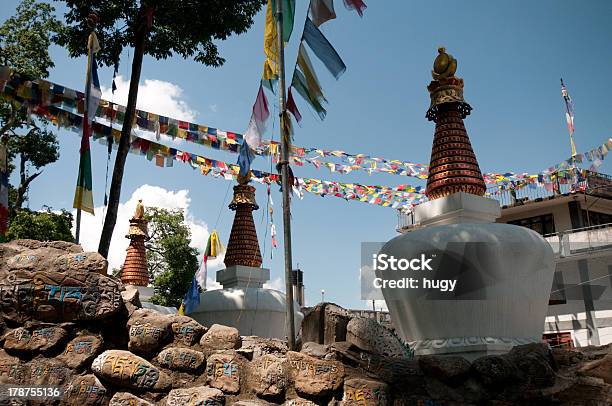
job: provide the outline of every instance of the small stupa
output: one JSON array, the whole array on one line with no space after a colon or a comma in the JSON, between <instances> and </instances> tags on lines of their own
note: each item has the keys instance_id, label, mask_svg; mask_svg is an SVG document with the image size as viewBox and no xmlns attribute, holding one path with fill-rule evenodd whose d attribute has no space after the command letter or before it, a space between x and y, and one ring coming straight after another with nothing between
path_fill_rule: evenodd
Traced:
<instances>
[{"instance_id":1,"label":"small stupa","mask_svg":"<svg viewBox=\"0 0 612 406\"><path fill-rule=\"evenodd\" d=\"M130 220L130 224L128 232L126 236L130 241L127 251L126 257L121 272L121 280L123 284L143 287L147 287L150 284L147 264L145 242L148 238L148 230L147 228L148 222L144 217L144 207L141 200L138 201L134 215Z\"/></svg>"},{"instance_id":2,"label":"small stupa","mask_svg":"<svg viewBox=\"0 0 612 406\"><path fill-rule=\"evenodd\" d=\"M431 258L431 269L418 274L416 290L381 288L393 322L399 334L411 345L417 355L436 354L452 354L474 359L483 355L504 353L516 345L540 341L554 272L553 255L550 245L537 233L524 227L495 223L500 214L499 202L484 196L486 189L480 169L463 121L472 109L463 97L464 81L455 75L458 61L439 47L432 72L433 80L428 87L431 103L425 117L436 124L426 191L429 201L415 207L413 214L418 227L387 242L379 252L400 259ZM450 282L455 281L453 291L439 289L443 282L448 287ZM375 270L377 278L389 277L383 271ZM438 281L438 287L432 287Z\"/></svg>"},{"instance_id":3,"label":"small stupa","mask_svg":"<svg viewBox=\"0 0 612 406\"><path fill-rule=\"evenodd\" d=\"M245 177L238 177L238 185L234 186L233 198L229 206L235 213L224 261L226 268L218 271L215 280L222 285L224 289L208 290L200 294L200 305L189 315L205 326L220 324L236 327L242 335L254 335L264 337L285 339L287 335L285 331L286 302L284 293L273 289L264 288L264 283L268 282L270 277L269 269L261 268L262 258L252 212L258 208L255 198L255 187L248 184L251 172ZM297 332L303 318L303 314L297 310L294 315ZM301 308L294 302L294 309Z\"/></svg>"}]
</instances>

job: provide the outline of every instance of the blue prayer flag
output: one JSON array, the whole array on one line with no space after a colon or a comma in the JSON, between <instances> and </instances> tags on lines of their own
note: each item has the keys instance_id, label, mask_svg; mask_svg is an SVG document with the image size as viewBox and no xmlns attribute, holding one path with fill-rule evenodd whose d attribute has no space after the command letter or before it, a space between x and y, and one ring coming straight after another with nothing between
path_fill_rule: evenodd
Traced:
<instances>
[{"instance_id":1,"label":"blue prayer flag","mask_svg":"<svg viewBox=\"0 0 612 406\"><path fill-rule=\"evenodd\" d=\"M193 312L200 303L200 295L195 275L194 276L191 285L185 296L183 300L185 309L185 314L189 314Z\"/></svg>"},{"instance_id":2,"label":"blue prayer flag","mask_svg":"<svg viewBox=\"0 0 612 406\"><path fill-rule=\"evenodd\" d=\"M322 33L307 16L303 34L303 38L316 55L325 65L335 78L337 79L346 71L346 66L339 55Z\"/></svg>"},{"instance_id":3,"label":"blue prayer flag","mask_svg":"<svg viewBox=\"0 0 612 406\"><path fill-rule=\"evenodd\" d=\"M247 176L250 170L251 164L255 157L253 152L246 141L243 140L242 145L241 143L239 155L237 163L240 167L239 173L241 177Z\"/></svg>"}]
</instances>

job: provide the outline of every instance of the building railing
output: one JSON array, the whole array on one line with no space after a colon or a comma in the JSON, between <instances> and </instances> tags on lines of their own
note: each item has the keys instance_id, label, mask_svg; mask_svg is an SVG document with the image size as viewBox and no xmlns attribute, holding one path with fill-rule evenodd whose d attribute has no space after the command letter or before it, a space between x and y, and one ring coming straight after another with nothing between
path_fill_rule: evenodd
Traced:
<instances>
[{"instance_id":1,"label":"building railing","mask_svg":"<svg viewBox=\"0 0 612 406\"><path fill-rule=\"evenodd\" d=\"M612 223L609 223L560 232L543 236L550 244L556 256L562 258L581 254L590 253L597 250L612 249Z\"/></svg>"}]
</instances>

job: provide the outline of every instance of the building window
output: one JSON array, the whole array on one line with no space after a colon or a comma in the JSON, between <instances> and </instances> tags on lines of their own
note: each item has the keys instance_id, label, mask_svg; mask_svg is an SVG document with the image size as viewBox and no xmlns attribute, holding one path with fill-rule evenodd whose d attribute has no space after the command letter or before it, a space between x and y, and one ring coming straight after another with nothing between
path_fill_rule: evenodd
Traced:
<instances>
[{"instance_id":1,"label":"building window","mask_svg":"<svg viewBox=\"0 0 612 406\"><path fill-rule=\"evenodd\" d=\"M529 228L537 232L542 235L551 234L555 232L554 219L552 214L546 214L544 215L536 216L524 219L509 221L508 224L512 224Z\"/></svg>"},{"instance_id":2,"label":"building window","mask_svg":"<svg viewBox=\"0 0 612 406\"><path fill-rule=\"evenodd\" d=\"M582 210L583 222L585 226L594 226L608 224L612 223L612 216L611 214L596 212L589 210L587 215L587 210Z\"/></svg>"}]
</instances>

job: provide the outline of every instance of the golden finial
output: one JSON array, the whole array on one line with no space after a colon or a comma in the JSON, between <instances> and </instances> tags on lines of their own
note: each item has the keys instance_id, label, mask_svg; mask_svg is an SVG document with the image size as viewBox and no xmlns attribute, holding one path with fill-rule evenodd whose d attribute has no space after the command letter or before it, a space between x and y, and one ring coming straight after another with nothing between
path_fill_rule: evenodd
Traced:
<instances>
[{"instance_id":1,"label":"golden finial","mask_svg":"<svg viewBox=\"0 0 612 406\"><path fill-rule=\"evenodd\" d=\"M239 173L237 176L237 181L239 185L245 185L249 183L251 179L251 171L249 170L246 176L241 176Z\"/></svg>"},{"instance_id":2,"label":"golden finial","mask_svg":"<svg viewBox=\"0 0 612 406\"><path fill-rule=\"evenodd\" d=\"M451 55L446 53L445 47L438 47L438 55L435 60L433 65L432 76L434 80L438 80L453 77L456 71L457 67L457 60Z\"/></svg>"},{"instance_id":3,"label":"golden finial","mask_svg":"<svg viewBox=\"0 0 612 406\"><path fill-rule=\"evenodd\" d=\"M143 219L144 217L144 207L142 203L142 199L139 199L137 204L136 206L135 213L133 218L136 219Z\"/></svg>"}]
</instances>

